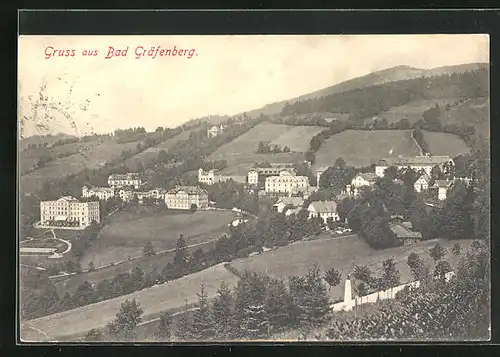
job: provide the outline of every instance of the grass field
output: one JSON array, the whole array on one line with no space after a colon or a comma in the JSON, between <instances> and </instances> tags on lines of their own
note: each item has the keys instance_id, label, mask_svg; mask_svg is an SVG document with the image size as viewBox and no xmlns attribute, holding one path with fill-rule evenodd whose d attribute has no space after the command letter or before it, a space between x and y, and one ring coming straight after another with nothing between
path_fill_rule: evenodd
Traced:
<instances>
[{"instance_id":1,"label":"grass field","mask_svg":"<svg viewBox=\"0 0 500 357\"><path fill-rule=\"evenodd\" d=\"M259 124L253 128L222 147L209 156L209 160L227 160L228 168L222 172L229 175L246 175L248 170L257 162L261 162L265 161L279 163L298 163L304 161L304 153L308 148L310 139L325 128L318 127L301 127L264 122ZM286 145L291 149L291 153L265 154L260 154L256 153L257 148L260 141L265 141L282 146Z\"/></svg>"},{"instance_id":2,"label":"grass field","mask_svg":"<svg viewBox=\"0 0 500 357\"><path fill-rule=\"evenodd\" d=\"M222 281L231 287L235 285L238 278L227 270L221 264L197 273L192 274L170 282L130 294L98 303L32 320L22 322L21 331L21 340L26 341L34 341L47 340L56 341L60 338L82 335L94 328L104 328L106 324L113 320L121 304L127 299L136 299L144 310L143 319L144 321L158 317L162 312L181 309L187 301L189 305L197 301L196 293L200 291L201 284L205 285L208 298L213 298Z\"/></svg>"},{"instance_id":3,"label":"grass field","mask_svg":"<svg viewBox=\"0 0 500 357\"><path fill-rule=\"evenodd\" d=\"M368 166L385 157L410 156L414 156L419 154L419 149L411 137L411 131L399 130L348 130L332 136L322 144L321 148L316 154L315 168L321 166L330 166L334 164L337 158L342 157L349 164L356 167ZM392 154L389 153L392 149Z\"/></svg>"},{"instance_id":4,"label":"grass field","mask_svg":"<svg viewBox=\"0 0 500 357\"><path fill-rule=\"evenodd\" d=\"M454 157L460 154L464 154L469 151L469 149L465 142L459 137L453 134L445 133L422 131L425 141L428 145L431 154L436 155L449 155L450 157Z\"/></svg>"},{"instance_id":5,"label":"grass field","mask_svg":"<svg viewBox=\"0 0 500 357\"><path fill-rule=\"evenodd\" d=\"M126 260L130 257L142 256L144 245L150 240L157 251L166 250L175 248L175 242L182 233L188 245L200 244L217 238L224 233L228 231L227 224L237 217L237 213L229 211L200 211L193 213L170 213L166 211L161 213L150 213L140 214L121 212L112 217L110 223L103 227L89 252L82 258L81 263L84 268L92 261L97 268L108 264Z\"/></svg>"},{"instance_id":6,"label":"grass field","mask_svg":"<svg viewBox=\"0 0 500 357\"><path fill-rule=\"evenodd\" d=\"M432 268L433 263L428 253L428 249L438 242L447 250L445 258L453 267L453 261L457 259L451 254L451 248L457 241L438 240L426 241L415 245L405 246L377 251L368 246L362 239L355 235L338 238L321 238L317 240L297 243L258 255L233 261L231 265L240 272L247 270L259 271L275 277L304 276L310 268L316 266L323 272L327 269L333 267L342 273L342 283L329 291L332 302L342 299L343 295L344 281L347 274L352 272L355 265L365 265L369 267L375 276L380 276L382 269L382 262L387 259L394 258L397 268L400 272L402 283L412 281L412 275L406 263L408 255L413 252L417 253ZM464 252L470 245L471 241L460 241Z\"/></svg>"},{"instance_id":7,"label":"grass field","mask_svg":"<svg viewBox=\"0 0 500 357\"><path fill-rule=\"evenodd\" d=\"M477 98L465 102L458 106L453 108L443 114L442 122L448 124L456 123L457 124L474 125L479 132L487 138L490 138L490 125L489 102L488 98Z\"/></svg>"},{"instance_id":8,"label":"grass field","mask_svg":"<svg viewBox=\"0 0 500 357\"><path fill-rule=\"evenodd\" d=\"M379 118L385 118L389 123L398 121L404 118L408 119L411 124L423 119L423 113L427 110L433 107L437 104L443 109L448 104L453 105L459 98L445 98L443 99L421 100L413 101L407 104L400 106L394 107L378 115Z\"/></svg>"},{"instance_id":9,"label":"grass field","mask_svg":"<svg viewBox=\"0 0 500 357\"><path fill-rule=\"evenodd\" d=\"M21 177L21 192L34 192L41 189L45 180L58 178L73 174L77 174L85 168L93 169L102 166L108 161L119 157L122 151L136 148L138 142L118 144L114 140L110 139L102 143L93 147L89 150L76 154L58 159L48 164L42 168Z\"/></svg>"},{"instance_id":10,"label":"grass field","mask_svg":"<svg viewBox=\"0 0 500 357\"><path fill-rule=\"evenodd\" d=\"M128 159L124 163L129 167L133 167L140 162L144 165L152 161L157 158L159 151L146 150ZM163 142L152 148L153 150L158 149L162 149L166 151L181 141L188 140L190 133L196 129L192 130L187 130L182 132L174 137Z\"/></svg>"}]
</instances>

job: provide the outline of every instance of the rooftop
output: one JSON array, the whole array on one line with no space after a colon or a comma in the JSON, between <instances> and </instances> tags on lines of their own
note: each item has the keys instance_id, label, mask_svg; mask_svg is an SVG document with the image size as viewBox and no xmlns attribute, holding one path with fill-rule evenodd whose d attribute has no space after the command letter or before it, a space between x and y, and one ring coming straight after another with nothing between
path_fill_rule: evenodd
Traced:
<instances>
[{"instance_id":1,"label":"rooftop","mask_svg":"<svg viewBox=\"0 0 500 357\"><path fill-rule=\"evenodd\" d=\"M374 173L368 172L366 173L358 173L356 176L356 177L359 176L368 181L374 181L379 177Z\"/></svg>"},{"instance_id":2,"label":"rooftop","mask_svg":"<svg viewBox=\"0 0 500 357\"><path fill-rule=\"evenodd\" d=\"M180 192L184 192L190 195L193 194L200 194L207 193L207 191L195 186L180 186L168 191L168 194L177 194Z\"/></svg>"},{"instance_id":3,"label":"rooftop","mask_svg":"<svg viewBox=\"0 0 500 357\"><path fill-rule=\"evenodd\" d=\"M454 181L452 180L435 180L435 184L440 188L448 188L452 185Z\"/></svg>"},{"instance_id":4,"label":"rooftop","mask_svg":"<svg viewBox=\"0 0 500 357\"><path fill-rule=\"evenodd\" d=\"M309 205L308 210L309 211L313 211L319 213L329 213L336 212L337 208L337 203L334 201L314 201Z\"/></svg>"},{"instance_id":5,"label":"rooftop","mask_svg":"<svg viewBox=\"0 0 500 357\"><path fill-rule=\"evenodd\" d=\"M443 164L452 160L450 156L417 156L413 157L406 157L384 158L377 162L377 166L406 165L438 165Z\"/></svg>"},{"instance_id":6,"label":"rooftop","mask_svg":"<svg viewBox=\"0 0 500 357\"><path fill-rule=\"evenodd\" d=\"M304 200L303 198L299 197L282 197L277 201L276 205L280 203L282 203L286 205L291 205L295 207L301 206L303 204Z\"/></svg>"},{"instance_id":7,"label":"rooftop","mask_svg":"<svg viewBox=\"0 0 500 357\"><path fill-rule=\"evenodd\" d=\"M422 233L418 232L411 231L402 225L401 224L397 224L395 225L391 225L390 227L391 231L397 236L397 238L403 239L401 238L413 238L422 239Z\"/></svg>"}]
</instances>

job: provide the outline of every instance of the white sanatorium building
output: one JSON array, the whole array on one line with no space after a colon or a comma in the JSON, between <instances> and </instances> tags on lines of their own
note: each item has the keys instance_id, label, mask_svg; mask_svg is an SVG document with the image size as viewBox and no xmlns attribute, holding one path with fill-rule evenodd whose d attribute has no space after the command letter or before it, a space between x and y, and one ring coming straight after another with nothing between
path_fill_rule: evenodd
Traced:
<instances>
[{"instance_id":1,"label":"white sanatorium building","mask_svg":"<svg viewBox=\"0 0 500 357\"><path fill-rule=\"evenodd\" d=\"M65 196L53 201L43 201L40 203L41 225L51 225L52 222L75 222L80 227L85 227L90 226L93 222L100 223L99 201L82 202L71 196Z\"/></svg>"},{"instance_id":2,"label":"white sanatorium building","mask_svg":"<svg viewBox=\"0 0 500 357\"><path fill-rule=\"evenodd\" d=\"M191 209L192 205L196 205L197 209L202 210L208 208L208 193L204 190L197 187L191 186L181 186L167 192L165 196L165 203L168 209L182 209L187 210Z\"/></svg>"},{"instance_id":3,"label":"white sanatorium building","mask_svg":"<svg viewBox=\"0 0 500 357\"><path fill-rule=\"evenodd\" d=\"M126 186L132 186L136 188L136 189L140 187L143 183L141 179L137 173L128 173L126 174L111 174L108 178L108 185L111 187L116 187L118 188Z\"/></svg>"},{"instance_id":4,"label":"white sanatorium building","mask_svg":"<svg viewBox=\"0 0 500 357\"><path fill-rule=\"evenodd\" d=\"M309 186L309 180L307 176L298 176L293 172L288 171L290 170L281 170L278 176L267 177L265 181L265 193L279 193L292 195L307 190Z\"/></svg>"},{"instance_id":5,"label":"white sanatorium building","mask_svg":"<svg viewBox=\"0 0 500 357\"><path fill-rule=\"evenodd\" d=\"M278 164L274 163L276 164L271 164L270 163L271 167L258 167L250 169L247 174L247 181L249 185L259 185L259 180L261 176L265 178L272 176L278 176L282 170L286 170L291 173L295 173L295 169L289 166L294 164Z\"/></svg>"},{"instance_id":6,"label":"white sanatorium building","mask_svg":"<svg viewBox=\"0 0 500 357\"><path fill-rule=\"evenodd\" d=\"M115 196L116 192L115 188L111 187L91 187L83 186L82 189L82 197L83 197L87 198L95 196L99 198L101 200L107 200L110 198Z\"/></svg>"},{"instance_id":7,"label":"white sanatorium building","mask_svg":"<svg viewBox=\"0 0 500 357\"><path fill-rule=\"evenodd\" d=\"M387 168L391 166L395 166L399 169L403 169L409 167L417 172L423 169L430 176L431 171L434 166L438 166L443 170L444 165L449 163L453 165L453 160L448 156L417 156L415 157L385 158L378 161L375 166L375 174L380 177L383 177Z\"/></svg>"}]
</instances>

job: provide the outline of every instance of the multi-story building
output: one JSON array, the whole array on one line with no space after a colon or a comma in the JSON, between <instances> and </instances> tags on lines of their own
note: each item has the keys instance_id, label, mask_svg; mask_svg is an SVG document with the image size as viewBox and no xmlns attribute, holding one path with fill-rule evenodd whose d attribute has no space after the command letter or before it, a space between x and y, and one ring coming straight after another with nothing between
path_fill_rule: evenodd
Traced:
<instances>
[{"instance_id":1,"label":"multi-story building","mask_svg":"<svg viewBox=\"0 0 500 357\"><path fill-rule=\"evenodd\" d=\"M220 182L222 179L222 177L219 170L211 169L213 170L206 171L201 168L199 168L198 173L198 182L201 183L205 184L210 185Z\"/></svg>"},{"instance_id":2,"label":"multi-story building","mask_svg":"<svg viewBox=\"0 0 500 357\"><path fill-rule=\"evenodd\" d=\"M442 201L446 199L449 191L454 182L453 180L436 180L435 183L434 187L438 187L438 200Z\"/></svg>"},{"instance_id":3,"label":"multi-story building","mask_svg":"<svg viewBox=\"0 0 500 357\"><path fill-rule=\"evenodd\" d=\"M118 188L126 186L132 186L137 189L143 184L142 180L139 175L140 174L134 173L128 173L126 174L111 174L108 178L108 184L110 187L114 187Z\"/></svg>"},{"instance_id":4,"label":"multi-story building","mask_svg":"<svg viewBox=\"0 0 500 357\"><path fill-rule=\"evenodd\" d=\"M86 198L95 196L99 198L101 200L107 200L112 197L116 196L116 189L112 187L91 187L83 186L82 191L82 197Z\"/></svg>"},{"instance_id":5,"label":"multi-story building","mask_svg":"<svg viewBox=\"0 0 500 357\"><path fill-rule=\"evenodd\" d=\"M448 156L417 156L415 157L385 158L377 162L375 166L375 172L378 177L383 177L388 167L393 166L399 169L410 168L418 172L423 169L429 176L431 173L431 171L434 166L438 166L442 170L446 164L454 164L453 160Z\"/></svg>"},{"instance_id":6,"label":"multi-story building","mask_svg":"<svg viewBox=\"0 0 500 357\"><path fill-rule=\"evenodd\" d=\"M277 212L282 213L283 211L286 207L293 208L301 207L304 203L304 199L300 197L283 197L278 200L276 204L273 205L273 207Z\"/></svg>"},{"instance_id":7,"label":"multi-story building","mask_svg":"<svg viewBox=\"0 0 500 357\"><path fill-rule=\"evenodd\" d=\"M90 226L93 222L100 223L100 218L99 201L94 201L82 202L71 196L65 196L53 201L42 201L40 204L41 226L51 225L64 226L64 225L71 226L85 227Z\"/></svg>"},{"instance_id":8,"label":"multi-story building","mask_svg":"<svg viewBox=\"0 0 500 357\"><path fill-rule=\"evenodd\" d=\"M265 192L268 193L286 194L291 195L301 192L305 191L309 186L309 180L307 176L298 176L293 172L288 171L290 170L281 170L278 176L271 176L266 178L265 183Z\"/></svg>"},{"instance_id":9,"label":"multi-story building","mask_svg":"<svg viewBox=\"0 0 500 357\"><path fill-rule=\"evenodd\" d=\"M280 172L285 170L295 175L295 169L289 166L293 164L271 164L270 163L271 167L258 167L250 169L247 174L247 181L249 185L258 185L260 181L261 177L265 180L265 178L273 176L279 176Z\"/></svg>"},{"instance_id":10,"label":"multi-story building","mask_svg":"<svg viewBox=\"0 0 500 357\"><path fill-rule=\"evenodd\" d=\"M359 173L351 180L351 184L347 185L345 190L347 194L358 195L359 193L359 188L364 187L372 187L375 183L378 177L376 174L372 173Z\"/></svg>"},{"instance_id":11,"label":"multi-story building","mask_svg":"<svg viewBox=\"0 0 500 357\"><path fill-rule=\"evenodd\" d=\"M309 219L314 217L318 217L322 218L324 223L326 224L328 219L331 218L335 221L339 221L340 218L337 212L337 205L335 201L315 201L311 202L307 209L309 213Z\"/></svg>"},{"instance_id":12,"label":"multi-story building","mask_svg":"<svg viewBox=\"0 0 500 357\"><path fill-rule=\"evenodd\" d=\"M207 131L207 137L210 138L215 137L223 133L225 128L223 124L218 125L220 126L213 126L209 129Z\"/></svg>"},{"instance_id":13,"label":"multi-story building","mask_svg":"<svg viewBox=\"0 0 500 357\"><path fill-rule=\"evenodd\" d=\"M321 175L330 167L325 166L321 166L323 167L319 167L316 171L317 184L318 188L320 185L320 181Z\"/></svg>"},{"instance_id":14,"label":"multi-story building","mask_svg":"<svg viewBox=\"0 0 500 357\"><path fill-rule=\"evenodd\" d=\"M426 173L422 173L415 182L414 185L414 190L417 192L421 192L427 190L429 187L429 183L430 185L431 177Z\"/></svg>"},{"instance_id":15,"label":"multi-story building","mask_svg":"<svg viewBox=\"0 0 500 357\"><path fill-rule=\"evenodd\" d=\"M191 186L181 186L167 192L165 196L165 203L168 209L180 209L189 210L195 205L198 210L208 209L208 193L204 190L197 187Z\"/></svg>"}]
</instances>

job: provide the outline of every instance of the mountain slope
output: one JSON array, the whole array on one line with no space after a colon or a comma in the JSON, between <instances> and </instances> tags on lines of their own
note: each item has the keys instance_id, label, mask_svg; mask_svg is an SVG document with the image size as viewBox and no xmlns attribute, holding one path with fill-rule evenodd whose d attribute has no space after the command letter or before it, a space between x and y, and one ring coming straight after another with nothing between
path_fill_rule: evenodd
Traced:
<instances>
[{"instance_id":1,"label":"mountain slope","mask_svg":"<svg viewBox=\"0 0 500 357\"><path fill-rule=\"evenodd\" d=\"M371 73L367 75L359 77L310 93L288 100L269 104L261 108L245 112L249 117L256 117L261 114L268 115L274 115L280 113L286 103L293 103L299 101L327 96L333 94L347 91L386 83L423 77L428 77L445 74L460 73L481 68L488 68L489 63L471 63L459 65L438 67L431 69L420 69L408 66L398 66L383 70Z\"/></svg>"}]
</instances>

